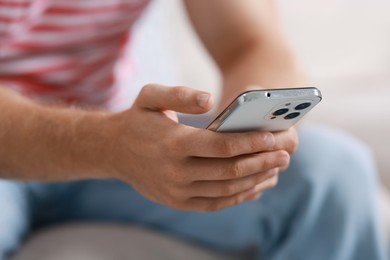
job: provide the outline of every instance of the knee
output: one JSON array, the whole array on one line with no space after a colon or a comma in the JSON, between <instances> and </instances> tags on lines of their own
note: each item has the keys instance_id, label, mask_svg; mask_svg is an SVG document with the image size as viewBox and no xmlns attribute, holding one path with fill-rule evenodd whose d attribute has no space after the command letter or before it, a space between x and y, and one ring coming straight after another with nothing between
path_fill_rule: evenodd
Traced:
<instances>
[{"instance_id":1,"label":"knee","mask_svg":"<svg viewBox=\"0 0 390 260\"><path fill-rule=\"evenodd\" d=\"M364 144L345 134L328 128L314 127L303 128L300 134L300 138L301 142L297 152L292 159L292 166L313 193L319 196L326 196L327 198L340 204L340 209L353 211L353 209L363 210L369 210L364 207L370 207L377 194L377 177L374 160L370 151Z\"/></svg>"}]
</instances>

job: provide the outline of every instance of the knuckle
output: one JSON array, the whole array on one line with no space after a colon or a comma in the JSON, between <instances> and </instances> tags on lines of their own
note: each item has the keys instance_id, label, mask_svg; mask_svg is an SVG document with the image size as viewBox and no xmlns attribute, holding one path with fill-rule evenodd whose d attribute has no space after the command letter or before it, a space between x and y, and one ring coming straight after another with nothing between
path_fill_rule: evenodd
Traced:
<instances>
[{"instance_id":1,"label":"knuckle","mask_svg":"<svg viewBox=\"0 0 390 260\"><path fill-rule=\"evenodd\" d=\"M152 84L148 84L144 86L143 86L141 90L139 95L140 97L144 97L148 95L148 94L153 92L153 89L156 87Z\"/></svg>"},{"instance_id":2,"label":"knuckle","mask_svg":"<svg viewBox=\"0 0 390 260\"><path fill-rule=\"evenodd\" d=\"M258 138L256 138L252 137L252 138L248 140L247 144L250 150L250 151L255 152L259 150L259 147L261 147L261 145L258 140Z\"/></svg>"},{"instance_id":3,"label":"knuckle","mask_svg":"<svg viewBox=\"0 0 390 260\"><path fill-rule=\"evenodd\" d=\"M273 154L269 154L266 156L262 156L262 160L260 162L261 170L266 170L272 168L275 164L275 156L271 155Z\"/></svg>"},{"instance_id":4,"label":"knuckle","mask_svg":"<svg viewBox=\"0 0 390 260\"><path fill-rule=\"evenodd\" d=\"M229 174L232 178L239 178L243 176L243 167L241 162L239 161L235 161L230 165Z\"/></svg>"},{"instance_id":5,"label":"knuckle","mask_svg":"<svg viewBox=\"0 0 390 260\"><path fill-rule=\"evenodd\" d=\"M221 202L217 200L213 200L215 201L211 201L206 205L205 210L205 211L210 212L215 212L220 210L224 208L225 207L223 207Z\"/></svg>"},{"instance_id":6,"label":"knuckle","mask_svg":"<svg viewBox=\"0 0 390 260\"><path fill-rule=\"evenodd\" d=\"M220 195L223 196L227 196L231 195L235 193L236 188L235 184L231 182L228 182L221 187Z\"/></svg>"},{"instance_id":7,"label":"knuckle","mask_svg":"<svg viewBox=\"0 0 390 260\"><path fill-rule=\"evenodd\" d=\"M155 91L156 87L157 86L152 84L148 84L144 86L143 86L138 95L137 99L135 100L135 104L143 106L142 105L148 100L149 100L152 95Z\"/></svg>"},{"instance_id":8,"label":"knuckle","mask_svg":"<svg viewBox=\"0 0 390 260\"><path fill-rule=\"evenodd\" d=\"M234 154L234 146L233 142L228 139L221 139L221 140L218 145L218 149L222 156L232 157Z\"/></svg>"},{"instance_id":9,"label":"knuckle","mask_svg":"<svg viewBox=\"0 0 390 260\"><path fill-rule=\"evenodd\" d=\"M184 102L188 99L186 99L187 95L187 89L184 87L174 87L171 89L171 93L174 98L180 102Z\"/></svg>"}]
</instances>

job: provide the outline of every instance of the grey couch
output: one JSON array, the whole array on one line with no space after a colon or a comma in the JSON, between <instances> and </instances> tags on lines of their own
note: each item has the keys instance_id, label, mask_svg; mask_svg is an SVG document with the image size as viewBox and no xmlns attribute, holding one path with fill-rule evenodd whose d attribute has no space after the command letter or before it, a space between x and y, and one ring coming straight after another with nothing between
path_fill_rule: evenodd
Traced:
<instances>
[{"instance_id":1,"label":"grey couch","mask_svg":"<svg viewBox=\"0 0 390 260\"><path fill-rule=\"evenodd\" d=\"M88 223L74 223L45 229L40 232L35 234L28 239L24 247L13 256L11 260L127 260L131 259L150 260L154 259L163 260L219 260L242 259L242 257L228 255L211 251L210 249L205 248L182 241L151 230L132 226L116 224Z\"/></svg>"}]
</instances>

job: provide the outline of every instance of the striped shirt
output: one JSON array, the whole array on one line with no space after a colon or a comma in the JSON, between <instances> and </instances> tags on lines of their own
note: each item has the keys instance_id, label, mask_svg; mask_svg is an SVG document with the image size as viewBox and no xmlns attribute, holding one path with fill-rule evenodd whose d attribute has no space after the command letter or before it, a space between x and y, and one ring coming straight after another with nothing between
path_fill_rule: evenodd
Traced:
<instances>
[{"instance_id":1,"label":"striped shirt","mask_svg":"<svg viewBox=\"0 0 390 260\"><path fill-rule=\"evenodd\" d=\"M114 69L116 63L129 39L129 31L150 0L0 0L0 84L13 89L29 97L52 101L59 100L66 102L90 105L105 105L117 95L119 91L115 84Z\"/></svg>"}]
</instances>

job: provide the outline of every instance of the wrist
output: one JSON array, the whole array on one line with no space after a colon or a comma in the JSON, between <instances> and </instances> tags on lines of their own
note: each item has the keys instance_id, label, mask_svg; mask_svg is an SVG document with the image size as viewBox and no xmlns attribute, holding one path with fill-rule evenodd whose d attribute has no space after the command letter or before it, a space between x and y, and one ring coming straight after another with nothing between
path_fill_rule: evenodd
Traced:
<instances>
[{"instance_id":1,"label":"wrist","mask_svg":"<svg viewBox=\"0 0 390 260\"><path fill-rule=\"evenodd\" d=\"M74 170L82 178L111 178L115 177L115 173L113 167L116 149L115 146L115 139L117 135L117 122L118 120L116 114L105 112L95 112L85 112L74 120L72 129L71 130L72 134L71 138L73 144L70 148L69 154L70 156L70 163L74 165L75 169Z\"/></svg>"}]
</instances>

